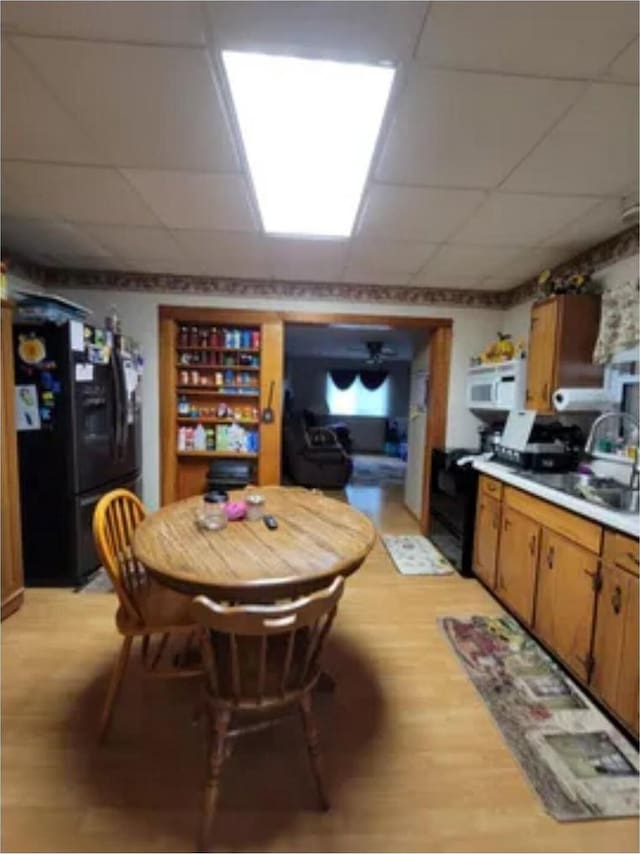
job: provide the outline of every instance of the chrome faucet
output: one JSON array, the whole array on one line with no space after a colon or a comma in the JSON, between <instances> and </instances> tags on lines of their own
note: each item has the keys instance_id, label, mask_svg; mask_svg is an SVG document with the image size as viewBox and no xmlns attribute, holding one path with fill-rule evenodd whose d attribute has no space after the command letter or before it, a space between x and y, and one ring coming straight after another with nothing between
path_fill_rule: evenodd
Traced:
<instances>
[{"instance_id":1,"label":"chrome faucet","mask_svg":"<svg viewBox=\"0 0 640 854\"><path fill-rule=\"evenodd\" d=\"M602 414L594 421L591 427L584 449L585 454L593 455L593 447L595 443L595 436L597 428L605 421L614 418L621 421L626 421L632 424L636 431L636 442L640 431L640 423L637 418L623 411L610 411ZM638 452L636 452L636 457L632 461L629 489L640 489L640 471L638 467Z\"/></svg>"}]
</instances>

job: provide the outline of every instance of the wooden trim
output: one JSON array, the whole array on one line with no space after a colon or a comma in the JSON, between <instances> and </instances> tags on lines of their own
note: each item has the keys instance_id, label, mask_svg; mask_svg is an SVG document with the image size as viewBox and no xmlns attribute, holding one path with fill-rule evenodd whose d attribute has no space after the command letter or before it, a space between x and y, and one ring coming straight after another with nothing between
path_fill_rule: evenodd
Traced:
<instances>
[{"instance_id":1,"label":"wooden trim","mask_svg":"<svg viewBox=\"0 0 640 854\"><path fill-rule=\"evenodd\" d=\"M436 448L444 448L446 444L446 432L452 337L452 325L439 325L431 336L429 346L429 362L426 440L423 465L421 530L428 535L430 512L430 487L432 451Z\"/></svg>"},{"instance_id":2,"label":"wooden trim","mask_svg":"<svg viewBox=\"0 0 640 854\"><path fill-rule=\"evenodd\" d=\"M24 588L22 587L15 591L2 602L1 609L0 619L3 620L19 609L22 605L24 601Z\"/></svg>"},{"instance_id":3,"label":"wooden trim","mask_svg":"<svg viewBox=\"0 0 640 854\"><path fill-rule=\"evenodd\" d=\"M261 410L268 405L271 387L273 388L272 403L274 418L271 423L260 423L259 431L258 485L279 485L281 481L282 437L282 408L284 369L284 325L280 320L261 324L261 337L260 404Z\"/></svg>"},{"instance_id":4,"label":"wooden trim","mask_svg":"<svg viewBox=\"0 0 640 854\"><path fill-rule=\"evenodd\" d=\"M177 424L175 416L177 409L175 366L176 324L174 319L164 316L161 310L159 318L159 368L158 372L159 390L159 412L161 487L161 505L175 501L177 473Z\"/></svg>"},{"instance_id":5,"label":"wooden trim","mask_svg":"<svg viewBox=\"0 0 640 854\"><path fill-rule=\"evenodd\" d=\"M309 313L292 311L294 312L282 312L278 315L284 323L307 325L349 324L358 325L385 325L393 328L420 329L430 330L442 327L450 327L454 324L452 318L408 317L397 315L346 314L330 313Z\"/></svg>"},{"instance_id":6,"label":"wooden trim","mask_svg":"<svg viewBox=\"0 0 640 854\"><path fill-rule=\"evenodd\" d=\"M202 307L171 305L159 305L158 310L160 319L168 319L178 322L206 324L239 325L257 326L267 322L279 321L280 317L278 312L270 311L261 311L219 308L213 309Z\"/></svg>"}]
</instances>

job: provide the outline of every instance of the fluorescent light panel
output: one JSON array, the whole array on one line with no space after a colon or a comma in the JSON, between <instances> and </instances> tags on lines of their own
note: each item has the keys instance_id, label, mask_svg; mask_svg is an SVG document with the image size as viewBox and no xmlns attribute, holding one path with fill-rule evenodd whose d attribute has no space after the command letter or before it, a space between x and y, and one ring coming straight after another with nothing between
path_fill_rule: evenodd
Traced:
<instances>
[{"instance_id":1,"label":"fluorescent light panel","mask_svg":"<svg viewBox=\"0 0 640 854\"><path fill-rule=\"evenodd\" d=\"M228 51L223 51L223 58L265 231L269 233L329 237L348 237L351 233L396 70L389 67Z\"/></svg>"}]
</instances>

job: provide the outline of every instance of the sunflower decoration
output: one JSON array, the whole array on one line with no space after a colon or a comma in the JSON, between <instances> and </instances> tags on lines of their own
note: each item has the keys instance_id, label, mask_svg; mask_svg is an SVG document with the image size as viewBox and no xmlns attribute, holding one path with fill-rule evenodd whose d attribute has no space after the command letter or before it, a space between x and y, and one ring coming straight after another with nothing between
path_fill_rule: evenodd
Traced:
<instances>
[{"instance_id":1,"label":"sunflower decoration","mask_svg":"<svg viewBox=\"0 0 640 854\"><path fill-rule=\"evenodd\" d=\"M46 358L46 348L44 340L34 335L19 335L18 355L25 364L34 365L40 363Z\"/></svg>"}]
</instances>

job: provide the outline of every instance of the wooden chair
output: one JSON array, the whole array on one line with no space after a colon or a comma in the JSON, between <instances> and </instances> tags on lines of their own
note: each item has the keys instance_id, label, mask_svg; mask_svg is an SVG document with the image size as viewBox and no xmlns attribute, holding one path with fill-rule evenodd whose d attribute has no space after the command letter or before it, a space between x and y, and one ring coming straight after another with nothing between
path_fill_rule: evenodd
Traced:
<instances>
[{"instance_id":1,"label":"wooden chair","mask_svg":"<svg viewBox=\"0 0 640 854\"><path fill-rule=\"evenodd\" d=\"M311 693L321 674L319 663L323 645L333 621L343 589L343 579L339 575L329 588L288 603L250 606L225 606L200 595L193 602L192 613L201 627L201 648L206 681L204 702L210 739L202 819L198 839L199 851L207 850L218 794L221 770L226 754L226 739L248 730L270 726L297 706L301 712L311 765L322 810L329 808L322 778L317 729L312 711ZM237 728L230 730L232 719L237 721Z\"/></svg>"},{"instance_id":2,"label":"wooden chair","mask_svg":"<svg viewBox=\"0 0 640 854\"><path fill-rule=\"evenodd\" d=\"M196 626L190 614L191 599L153 581L132 554L131 543L135 529L146 516L144 505L133 493L123 489L115 489L102 497L96 507L93 518L93 534L99 556L108 573L119 600L115 619L118 631L123 637L122 646L111 676L100 724L100 740L104 739L108 731L117 697L127 665L133 641L137 636L142 639L142 660L145 676L180 677L202 675L202 668L184 667L189 657L191 640L196 640ZM168 651L169 640L175 634L185 641L176 665L163 668L159 665ZM158 638L154 654L150 654L151 639Z\"/></svg>"}]
</instances>

